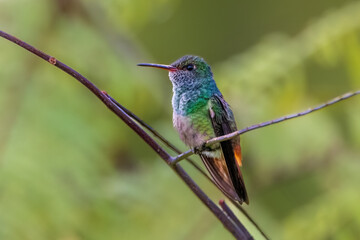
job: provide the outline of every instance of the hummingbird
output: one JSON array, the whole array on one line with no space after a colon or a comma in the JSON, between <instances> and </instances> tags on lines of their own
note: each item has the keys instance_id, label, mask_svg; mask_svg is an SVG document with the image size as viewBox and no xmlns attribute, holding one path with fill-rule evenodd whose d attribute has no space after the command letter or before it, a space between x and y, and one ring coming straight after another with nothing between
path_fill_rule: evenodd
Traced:
<instances>
[{"instance_id":1,"label":"hummingbird","mask_svg":"<svg viewBox=\"0 0 360 240\"><path fill-rule=\"evenodd\" d=\"M137 64L139 66L152 67L167 70L173 87L172 107L173 109L173 124L179 135L181 140L189 147L194 148L201 146L208 140L212 138L228 134L237 130L235 119L229 104L225 101L214 80L212 70L202 57L186 55L169 65L146 63ZM200 157L218 188L228 197L242 204L244 202L249 204L249 200L240 168L242 165L242 159L240 143L240 137L238 137L209 146L199 153Z\"/></svg>"}]
</instances>

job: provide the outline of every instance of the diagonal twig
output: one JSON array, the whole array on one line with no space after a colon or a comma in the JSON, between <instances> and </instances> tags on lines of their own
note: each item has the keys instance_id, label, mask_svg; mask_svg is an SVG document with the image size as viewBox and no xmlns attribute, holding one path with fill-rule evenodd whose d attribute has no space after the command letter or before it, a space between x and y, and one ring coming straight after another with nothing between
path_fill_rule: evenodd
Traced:
<instances>
[{"instance_id":1,"label":"diagonal twig","mask_svg":"<svg viewBox=\"0 0 360 240\"><path fill-rule=\"evenodd\" d=\"M241 135L247 132L254 130L271 125L272 125L288 120L303 116L319 110L339 102L350 98L360 94L360 90L357 91L346 93L318 106L314 107L298 113L287 115L283 117L269 121L264 122L247 127L238 131L233 132L229 134L214 138L211 139L205 142L199 150L201 151L203 147L207 147L219 142L229 140L239 135ZM173 158L172 165L194 154L195 153L194 149L191 149L185 152L184 152Z\"/></svg>"}]
</instances>

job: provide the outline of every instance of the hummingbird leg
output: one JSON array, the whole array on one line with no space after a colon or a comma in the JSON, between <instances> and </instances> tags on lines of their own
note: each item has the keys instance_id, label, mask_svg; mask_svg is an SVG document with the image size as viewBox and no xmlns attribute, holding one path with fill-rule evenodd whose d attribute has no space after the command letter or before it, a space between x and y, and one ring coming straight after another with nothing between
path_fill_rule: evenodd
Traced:
<instances>
[{"instance_id":1,"label":"hummingbird leg","mask_svg":"<svg viewBox=\"0 0 360 240\"><path fill-rule=\"evenodd\" d=\"M171 165L173 166L182 160L192 155L193 154L200 154L204 152L205 151L209 151L213 150L211 148L206 146L206 143L203 143L202 145L192 148L189 150L185 152L178 155L178 156L171 159L170 164Z\"/></svg>"},{"instance_id":2,"label":"hummingbird leg","mask_svg":"<svg viewBox=\"0 0 360 240\"><path fill-rule=\"evenodd\" d=\"M193 149L192 147L192 152L195 154L199 155L200 154L204 151L208 150L212 150L208 147L206 147L206 143L203 143L202 145L194 147Z\"/></svg>"}]
</instances>

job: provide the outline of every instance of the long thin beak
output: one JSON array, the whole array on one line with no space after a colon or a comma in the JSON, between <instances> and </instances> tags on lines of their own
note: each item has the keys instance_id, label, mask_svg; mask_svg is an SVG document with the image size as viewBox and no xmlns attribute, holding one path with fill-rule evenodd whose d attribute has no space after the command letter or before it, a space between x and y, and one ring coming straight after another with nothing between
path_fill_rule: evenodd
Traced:
<instances>
[{"instance_id":1,"label":"long thin beak","mask_svg":"<svg viewBox=\"0 0 360 240\"><path fill-rule=\"evenodd\" d=\"M158 68L170 71L176 71L177 69L177 68L170 65L157 64L149 63L141 63L136 65L138 66L151 67Z\"/></svg>"}]
</instances>

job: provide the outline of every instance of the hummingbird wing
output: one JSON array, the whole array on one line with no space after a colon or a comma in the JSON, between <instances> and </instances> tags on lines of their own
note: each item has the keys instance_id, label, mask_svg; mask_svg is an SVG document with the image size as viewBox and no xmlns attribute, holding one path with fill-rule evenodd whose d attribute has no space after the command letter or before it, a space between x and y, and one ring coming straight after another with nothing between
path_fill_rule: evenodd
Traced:
<instances>
[{"instance_id":1,"label":"hummingbird wing","mask_svg":"<svg viewBox=\"0 0 360 240\"><path fill-rule=\"evenodd\" d=\"M230 140L221 142L222 156L220 159L213 159L213 161L208 161L211 159L207 159L207 167L218 186L230 197L237 201L249 203L244 181L240 170L241 162L241 157L240 138L238 137ZM221 95L213 95L210 99L209 113L214 130L215 136L221 136L233 132L237 130L236 123L232 112L228 104Z\"/></svg>"}]
</instances>

